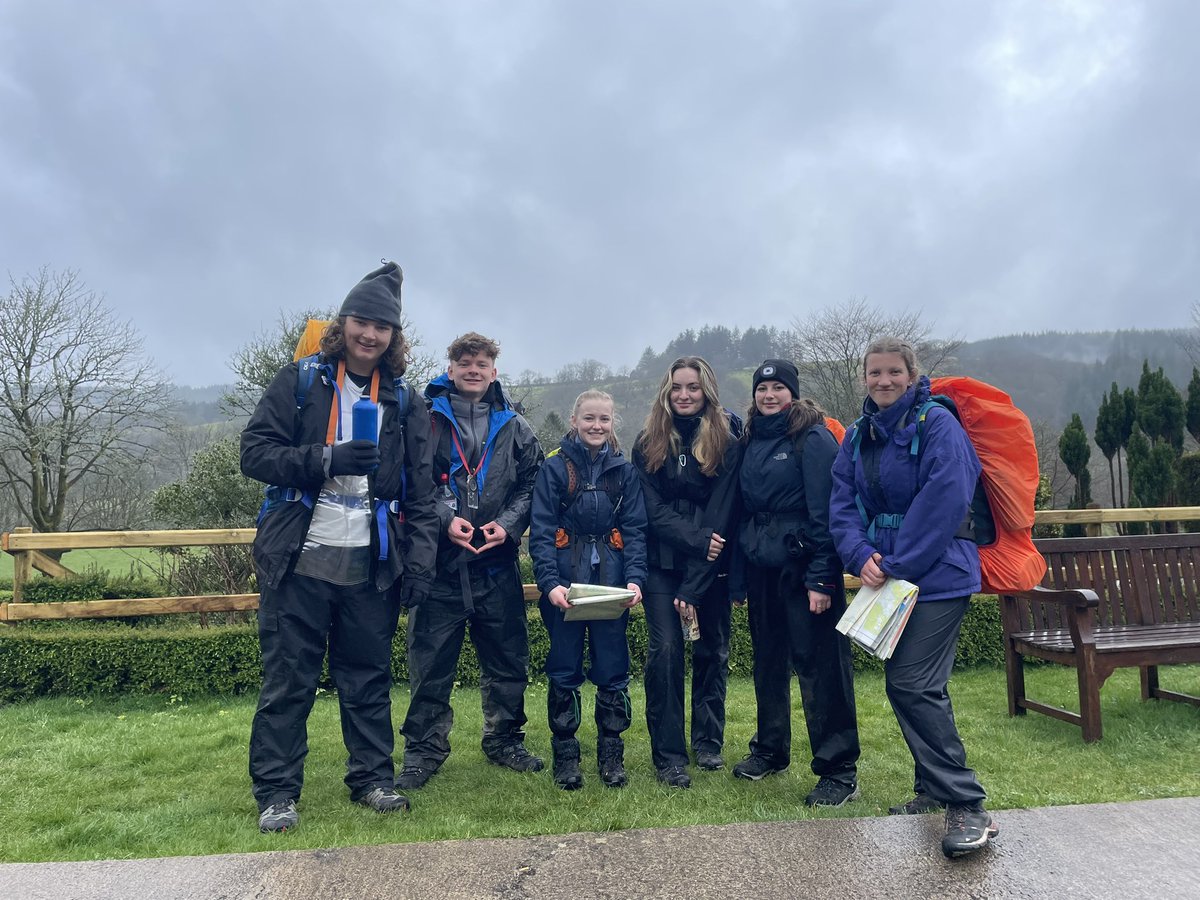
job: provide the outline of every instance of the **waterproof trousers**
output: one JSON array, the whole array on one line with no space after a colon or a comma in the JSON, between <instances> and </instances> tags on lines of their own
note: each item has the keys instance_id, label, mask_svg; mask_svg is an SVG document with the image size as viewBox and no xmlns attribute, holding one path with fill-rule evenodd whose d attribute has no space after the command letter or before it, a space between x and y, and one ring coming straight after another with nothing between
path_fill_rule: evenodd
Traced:
<instances>
[{"instance_id":1,"label":"waterproof trousers","mask_svg":"<svg viewBox=\"0 0 1200 900\"><path fill-rule=\"evenodd\" d=\"M468 614L463 597L463 587L458 568L438 573L428 598L408 613L407 643L411 701L401 731L405 741L404 763L436 771L450 753L449 735L454 717L450 701L463 640L468 630L479 661L483 722L482 749L489 758L499 758L514 744L524 741L524 695L528 680L529 647L525 600L516 562L468 571L473 611Z\"/></svg>"},{"instance_id":2,"label":"waterproof trousers","mask_svg":"<svg viewBox=\"0 0 1200 900\"><path fill-rule=\"evenodd\" d=\"M615 620L585 621L565 621L564 612L543 596L538 606L550 637L550 648L546 662L546 672L549 683L548 700L548 723L553 736L559 740L573 738L581 722L580 687L584 680L584 641L586 636L589 661L587 676L597 687L595 714L598 739L618 737L629 727L631 718L629 695L627 689L629 678L629 654L626 633L628 613Z\"/></svg>"},{"instance_id":3,"label":"waterproof trousers","mask_svg":"<svg viewBox=\"0 0 1200 900\"><path fill-rule=\"evenodd\" d=\"M847 784L856 782L856 764L860 754L849 640L834 628L846 609L844 590L835 591L830 608L821 614L812 614L800 573L748 566L748 618L753 651L753 676L757 706L757 731L750 743L750 752L782 768L790 764L791 724L790 680L793 670L798 677L812 757L811 767L814 774Z\"/></svg>"},{"instance_id":4,"label":"waterproof trousers","mask_svg":"<svg viewBox=\"0 0 1200 900\"><path fill-rule=\"evenodd\" d=\"M647 622L648 640L645 670L646 716L652 751L652 762L657 770L688 764L688 745L685 734L685 643L674 601L684 573L652 567L643 601ZM691 714L690 742L692 751L719 753L724 745L725 703L729 667L730 605L727 576L718 576L697 607L700 639L692 644Z\"/></svg>"},{"instance_id":5,"label":"waterproof trousers","mask_svg":"<svg viewBox=\"0 0 1200 900\"><path fill-rule=\"evenodd\" d=\"M965 749L957 730L947 687L954 661L960 628L968 606L968 597L917 603L891 658L885 662L886 691L914 761L914 792L927 794L946 804L970 804L984 800L986 795L973 770L967 767Z\"/></svg>"},{"instance_id":6,"label":"waterproof trousers","mask_svg":"<svg viewBox=\"0 0 1200 900\"><path fill-rule=\"evenodd\" d=\"M258 619L264 678L251 730L249 764L253 793L261 811L275 802L299 798L303 782L303 766L307 751L307 720L313 704L327 647L330 674L337 690L343 738L348 754L346 782L355 801L375 787L392 787L394 735L391 716L391 648L400 610L396 591L378 592L370 582L352 586L338 585L292 574L277 588L262 588Z\"/></svg>"}]
</instances>

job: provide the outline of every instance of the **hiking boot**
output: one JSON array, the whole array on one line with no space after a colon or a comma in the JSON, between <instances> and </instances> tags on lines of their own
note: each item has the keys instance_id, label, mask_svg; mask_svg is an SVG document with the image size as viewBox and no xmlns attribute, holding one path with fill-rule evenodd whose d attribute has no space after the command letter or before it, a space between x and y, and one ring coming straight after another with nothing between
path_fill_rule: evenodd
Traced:
<instances>
[{"instance_id":1,"label":"hiking boot","mask_svg":"<svg viewBox=\"0 0 1200 900\"><path fill-rule=\"evenodd\" d=\"M945 834L942 841L942 850L946 857L953 858L973 852L985 846L989 840L998 834L998 829L989 814L980 803L969 805L952 804L947 807L945 819Z\"/></svg>"},{"instance_id":2,"label":"hiking boot","mask_svg":"<svg viewBox=\"0 0 1200 900\"><path fill-rule=\"evenodd\" d=\"M732 772L735 777L755 781L759 780L768 775L784 771L788 766L777 766L765 757L750 754L734 766Z\"/></svg>"},{"instance_id":3,"label":"hiking boot","mask_svg":"<svg viewBox=\"0 0 1200 900\"><path fill-rule=\"evenodd\" d=\"M408 798L389 787L375 787L365 795L359 798L356 802L362 805L366 806L379 813L385 813L408 810L410 806Z\"/></svg>"},{"instance_id":4,"label":"hiking boot","mask_svg":"<svg viewBox=\"0 0 1200 900\"><path fill-rule=\"evenodd\" d=\"M602 782L608 787L623 787L629 782L623 762L624 741L619 738L599 738L597 751L598 769Z\"/></svg>"},{"instance_id":5,"label":"hiking boot","mask_svg":"<svg viewBox=\"0 0 1200 900\"><path fill-rule=\"evenodd\" d=\"M708 751L697 751L695 754L696 765L701 769L707 771L717 771L723 769L725 765L724 761L720 753Z\"/></svg>"},{"instance_id":6,"label":"hiking boot","mask_svg":"<svg viewBox=\"0 0 1200 900\"><path fill-rule=\"evenodd\" d=\"M818 781L815 787L805 798L805 805L809 807L840 807L847 803L856 799L861 795L857 782L848 784L823 776Z\"/></svg>"},{"instance_id":7,"label":"hiking boot","mask_svg":"<svg viewBox=\"0 0 1200 900\"><path fill-rule=\"evenodd\" d=\"M943 804L927 794L920 793L905 803L900 805L889 808L889 815L918 815L941 811L945 808Z\"/></svg>"},{"instance_id":8,"label":"hiking boot","mask_svg":"<svg viewBox=\"0 0 1200 900\"><path fill-rule=\"evenodd\" d=\"M530 754L523 743L517 742L505 748L495 755L488 757L489 762L496 765L506 767L518 772L539 772L545 767L542 758Z\"/></svg>"},{"instance_id":9,"label":"hiking boot","mask_svg":"<svg viewBox=\"0 0 1200 900\"><path fill-rule=\"evenodd\" d=\"M288 799L270 805L261 812L258 823L260 831L265 833L276 832L285 832L296 827L298 823L298 816L295 799Z\"/></svg>"},{"instance_id":10,"label":"hiking boot","mask_svg":"<svg viewBox=\"0 0 1200 900\"><path fill-rule=\"evenodd\" d=\"M563 790L576 790L583 787L583 777L579 765L580 753L578 741L574 738L566 739L554 738L552 742L553 758L553 775L555 783Z\"/></svg>"},{"instance_id":11,"label":"hiking boot","mask_svg":"<svg viewBox=\"0 0 1200 900\"><path fill-rule=\"evenodd\" d=\"M684 766L670 766L659 770L656 773L657 780L669 787L685 789L691 787L691 779Z\"/></svg>"},{"instance_id":12,"label":"hiking boot","mask_svg":"<svg viewBox=\"0 0 1200 900\"><path fill-rule=\"evenodd\" d=\"M395 787L401 791L411 791L421 789L436 773L436 769L415 765L405 764L402 769L400 775L396 778Z\"/></svg>"}]
</instances>

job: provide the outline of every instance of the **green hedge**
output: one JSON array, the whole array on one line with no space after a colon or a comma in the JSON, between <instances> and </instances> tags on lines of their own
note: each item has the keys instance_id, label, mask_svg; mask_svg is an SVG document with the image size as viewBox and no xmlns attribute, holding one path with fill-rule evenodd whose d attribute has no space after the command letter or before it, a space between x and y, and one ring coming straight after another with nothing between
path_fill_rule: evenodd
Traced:
<instances>
[{"instance_id":1,"label":"green hedge","mask_svg":"<svg viewBox=\"0 0 1200 900\"><path fill-rule=\"evenodd\" d=\"M183 696L253 692L258 690L262 667L256 630L250 625L154 630L128 628L39 630L17 625L0 630L0 702L10 702L50 695L81 696L132 692L176 694ZM973 597L961 634L956 664L960 666L1003 665L1003 654L998 604L993 596ZM753 664L745 608L734 610L730 664L734 675L749 675ZM548 636L536 610L531 608L529 619L532 674L540 678L548 648ZM630 619L629 638L634 676L641 676L646 651L645 615L637 614ZM472 646L466 641L456 676L463 685L478 685L478 663ZM397 681L408 678L404 630L406 622L402 619L393 648L393 666ZM855 666L860 670L880 669L883 664L855 648Z\"/></svg>"}]
</instances>

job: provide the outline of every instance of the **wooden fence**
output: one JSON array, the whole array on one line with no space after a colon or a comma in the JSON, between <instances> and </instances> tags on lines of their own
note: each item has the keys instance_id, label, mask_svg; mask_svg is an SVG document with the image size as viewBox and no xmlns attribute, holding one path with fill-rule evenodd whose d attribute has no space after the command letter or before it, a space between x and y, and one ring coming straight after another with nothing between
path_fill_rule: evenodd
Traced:
<instances>
[{"instance_id":1,"label":"wooden fence","mask_svg":"<svg viewBox=\"0 0 1200 900\"><path fill-rule=\"evenodd\" d=\"M255 529L226 529L159 531L108 531L53 533L34 533L30 528L18 528L0 537L0 548L14 557L13 601L0 604L0 623L13 624L22 620L39 620L116 617L257 610L259 594L217 595L36 603L23 602L25 586L35 570L54 578L72 577L77 575L45 552L109 548L153 548L230 545L249 545L254 541ZM1074 524L1096 525L1125 522L1158 522L1200 520L1200 507L1067 510L1039 510L1036 515L1037 524ZM539 595L536 585L525 584L525 600L536 600ZM847 589L860 586L857 578L844 576Z\"/></svg>"}]
</instances>

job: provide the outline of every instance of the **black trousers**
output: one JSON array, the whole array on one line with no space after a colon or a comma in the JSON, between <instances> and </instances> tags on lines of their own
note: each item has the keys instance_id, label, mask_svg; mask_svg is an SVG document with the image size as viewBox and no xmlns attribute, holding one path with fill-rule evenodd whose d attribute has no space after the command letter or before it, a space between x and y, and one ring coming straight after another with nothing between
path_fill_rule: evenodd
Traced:
<instances>
[{"instance_id":1,"label":"black trousers","mask_svg":"<svg viewBox=\"0 0 1200 900\"><path fill-rule=\"evenodd\" d=\"M646 716L654 767L658 769L688 765L688 746L685 736L685 649L679 616L674 607L675 593L682 581L683 573L652 568L643 601L647 621L648 643L645 670ZM691 718L690 738L692 751L720 752L723 746L730 635L730 602L726 577L717 577L697 608L700 639L692 644Z\"/></svg>"},{"instance_id":2,"label":"black trousers","mask_svg":"<svg viewBox=\"0 0 1200 900\"><path fill-rule=\"evenodd\" d=\"M957 729L947 687L953 665L960 628L967 609L968 597L917 603L892 656L885 664L886 691L914 761L914 792L927 794L946 804L968 804L982 801L987 796L973 772L966 764L966 752Z\"/></svg>"},{"instance_id":3,"label":"black trousers","mask_svg":"<svg viewBox=\"0 0 1200 900\"><path fill-rule=\"evenodd\" d=\"M249 770L260 811L275 802L301 796L303 765L308 750L306 722L312 708L327 646L330 672L337 690L343 737L348 753L346 782L355 801L375 787L392 787L394 779L391 707L391 648L400 610L396 591L378 593L371 583L343 587L303 576L291 575L276 589L262 589L258 618L264 675L257 710L253 718L249 754Z\"/></svg>"},{"instance_id":4,"label":"black trousers","mask_svg":"<svg viewBox=\"0 0 1200 900\"><path fill-rule=\"evenodd\" d=\"M450 753L449 733L454 719L450 699L464 636L468 629L480 663L483 724L482 749L490 757L500 756L512 744L524 740L524 695L528 680L529 645L525 601L516 562L469 572L474 611L469 617L465 611L459 570L441 572L435 580L429 597L409 613L407 639L411 700L401 732L405 740L404 763L437 770Z\"/></svg>"},{"instance_id":5,"label":"black trousers","mask_svg":"<svg viewBox=\"0 0 1200 900\"><path fill-rule=\"evenodd\" d=\"M790 681L793 670L798 677L812 757L813 774L849 784L856 780L856 764L860 754L849 640L834 628L845 610L844 590L835 591L830 608L821 614L810 613L807 591L798 572L750 567L748 573L748 615L753 652L753 674L757 707L757 731L750 743L750 752L783 767L790 763L791 725Z\"/></svg>"}]
</instances>

